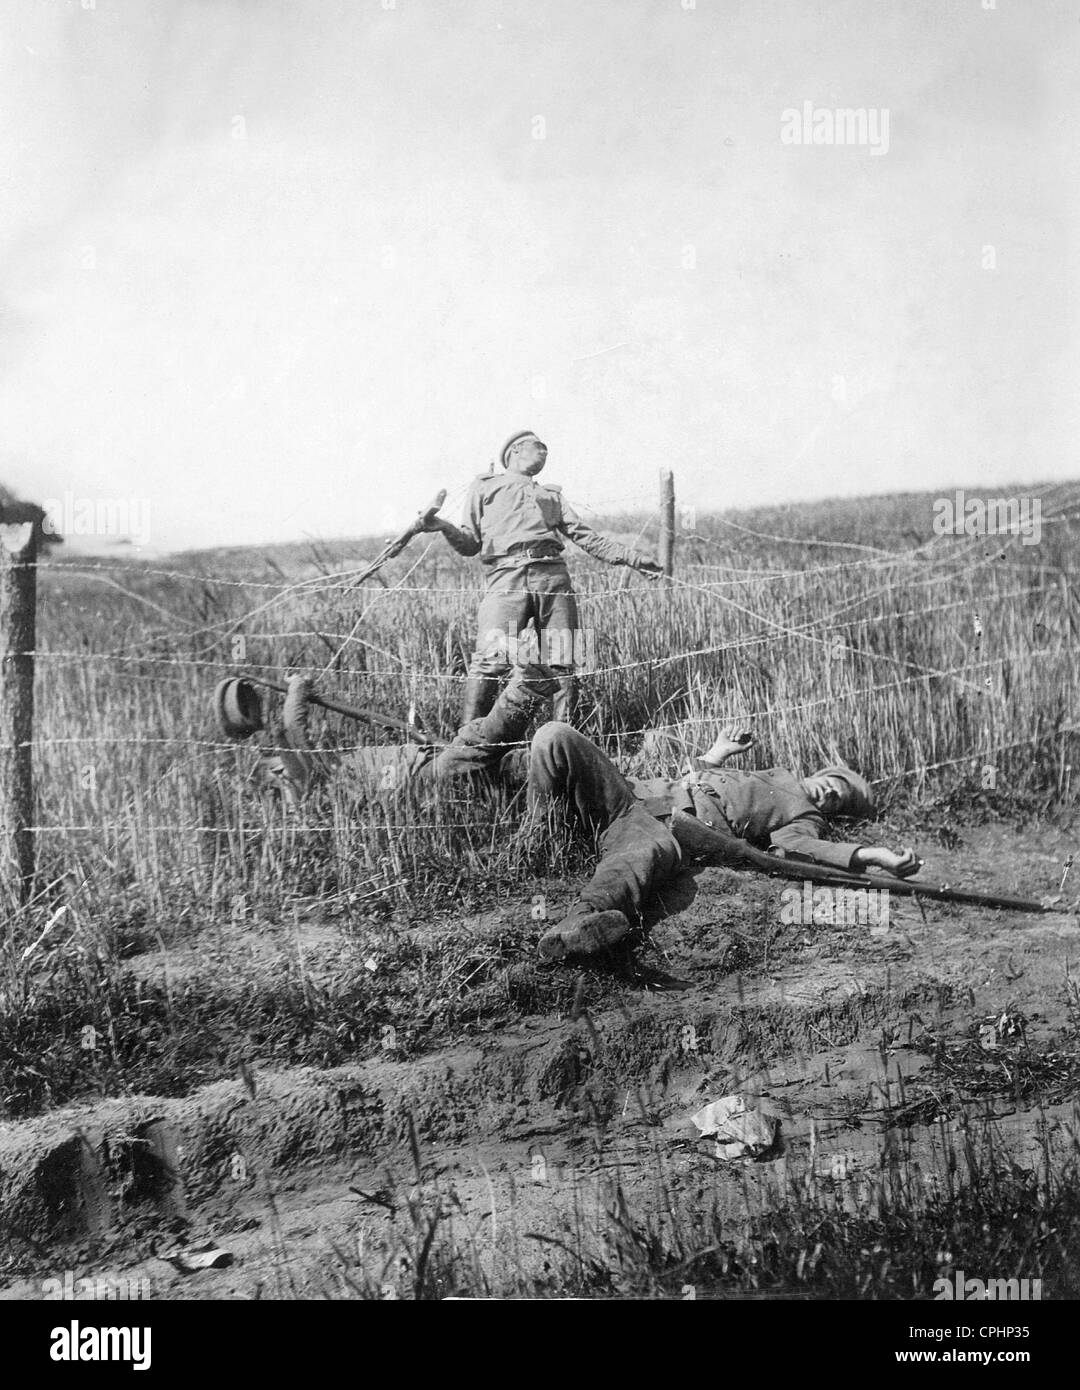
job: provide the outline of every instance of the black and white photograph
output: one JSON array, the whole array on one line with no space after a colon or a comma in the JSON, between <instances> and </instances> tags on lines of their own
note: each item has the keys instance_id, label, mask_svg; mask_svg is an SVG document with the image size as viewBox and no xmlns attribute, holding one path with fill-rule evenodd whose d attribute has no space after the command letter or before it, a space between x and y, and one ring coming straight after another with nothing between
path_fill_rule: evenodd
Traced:
<instances>
[{"instance_id":1,"label":"black and white photograph","mask_svg":"<svg viewBox=\"0 0 1080 1390\"><path fill-rule=\"evenodd\" d=\"M0 1321L38 1373L73 1362L195 1372L223 1305L273 1304L252 1327L344 1326L342 1302L737 1303L717 1350L803 1366L784 1329L859 1337L854 1302L887 1319L860 1355L863 1372L910 1362L1039 1365L1045 1306L1080 1298L1080 15L1072 0L6 0L0 23Z\"/></svg>"}]
</instances>

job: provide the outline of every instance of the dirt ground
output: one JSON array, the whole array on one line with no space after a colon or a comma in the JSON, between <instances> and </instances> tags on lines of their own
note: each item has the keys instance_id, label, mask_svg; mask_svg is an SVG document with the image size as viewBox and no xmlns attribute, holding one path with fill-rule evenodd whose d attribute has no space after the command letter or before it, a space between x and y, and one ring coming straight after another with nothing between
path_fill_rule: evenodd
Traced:
<instances>
[{"instance_id":1,"label":"dirt ground","mask_svg":"<svg viewBox=\"0 0 1080 1390\"><path fill-rule=\"evenodd\" d=\"M660 1232L681 1212L718 1203L736 1230L746 1217L807 1182L824 1186L849 1208L873 1203L882 1173L898 1166L925 1196L947 1179L948 1155L967 1126L991 1127L997 1141L1028 1168L1076 1146L1077 964L1080 950L1075 881L1067 880L1057 911L1040 916L891 898L887 928L781 922L783 881L718 869L685 871L667 889L652 926L645 983L593 989L589 970L581 971L576 1005L563 1016L530 1016L412 1061L374 1060L326 1071L303 1069L258 1074L255 1091L241 1079L218 1082L180 1099L134 1096L75 1106L6 1127L0 1139L0 1199L24 1239L3 1293L9 1299L40 1298L47 1278L130 1280L155 1299L340 1297L371 1288L385 1297L408 1296L416 1262L417 1213L439 1212L441 1225L469 1251L480 1280L518 1270L540 1275L572 1249L592 1248L602 1260L611 1219L626 1202L651 1214ZM1077 830L1017 828L997 824L934 835L947 843L921 844L929 881L1041 899L1057 895L1065 859L1077 849ZM722 1158L689 1120L706 1102L735 1094L778 1125L778 1141L764 1157ZM177 1144L175 1182L166 1194L119 1188L122 1141L151 1118L165 1125ZM87 1194L48 1205L44 1165L75 1134L103 1157L95 1178L106 1215L83 1209L81 1232L70 1225ZM1049 1058L1038 1085L1021 1086L1016 1058L1033 1050ZM204 1247L222 1252L223 1267L190 1271L182 1254ZM748 971L739 941L774 942ZM313 923L312 942L332 937L334 927Z\"/></svg>"}]
</instances>

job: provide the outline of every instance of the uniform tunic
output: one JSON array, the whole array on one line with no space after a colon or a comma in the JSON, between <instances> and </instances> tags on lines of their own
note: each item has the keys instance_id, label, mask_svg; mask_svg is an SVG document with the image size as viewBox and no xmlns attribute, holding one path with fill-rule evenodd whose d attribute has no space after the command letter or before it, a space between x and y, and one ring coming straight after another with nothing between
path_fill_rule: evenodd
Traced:
<instances>
[{"instance_id":1,"label":"uniform tunic","mask_svg":"<svg viewBox=\"0 0 1080 1390\"><path fill-rule=\"evenodd\" d=\"M637 551L597 534L563 498L559 487L510 470L499 475L482 475L471 484L462 531L473 542L488 573L486 592L479 609L477 642L469 668L470 676L503 677L515 663L515 647L522 633L534 625L540 645L538 659L560 675L571 675L583 645L577 606L563 554L567 538L594 557L610 564L632 564L642 558Z\"/></svg>"},{"instance_id":2,"label":"uniform tunic","mask_svg":"<svg viewBox=\"0 0 1080 1390\"><path fill-rule=\"evenodd\" d=\"M731 834L762 850L779 849L792 856L847 870L859 843L835 843L826 839L826 819L808 797L798 778L787 769L778 768L749 772L736 769L715 768L698 761L698 771L681 782L650 778L634 782L635 795L656 815L664 815L677 808L694 814L706 825Z\"/></svg>"}]
</instances>

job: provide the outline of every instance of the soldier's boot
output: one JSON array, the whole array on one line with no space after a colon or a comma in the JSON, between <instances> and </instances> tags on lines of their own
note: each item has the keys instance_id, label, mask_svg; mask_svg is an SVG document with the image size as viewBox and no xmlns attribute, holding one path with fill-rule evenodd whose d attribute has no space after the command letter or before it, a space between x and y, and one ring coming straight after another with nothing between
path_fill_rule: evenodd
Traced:
<instances>
[{"instance_id":1,"label":"soldier's boot","mask_svg":"<svg viewBox=\"0 0 1080 1390\"><path fill-rule=\"evenodd\" d=\"M623 912L612 909L600 911L592 909L590 905L582 903L577 905L566 918L546 931L539 940L538 949L541 960L554 964L570 956L596 955L625 938L630 933L630 923Z\"/></svg>"},{"instance_id":2,"label":"soldier's boot","mask_svg":"<svg viewBox=\"0 0 1080 1390\"><path fill-rule=\"evenodd\" d=\"M499 691L499 680L494 677L470 675L465 682L461 720L462 725L487 715L495 704Z\"/></svg>"},{"instance_id":3,"label":"soldier's boot","mask_svg":"<svg viewBox=\"0 0 1080 1390\"><path fill-rule=\"evenodd\" d=\"M553 692L554 684L549 672L533 667L516 669L488 714L465 723L449 746L441 752L432 765L432 774L436 779L461 777L477 771L494 772L497 759L499 776L511 785L526 781L531 752L523 744L528 728L546 706Z\"/></svg>"},{"instance_id":4,"label":"soldier's boot","mask_svg":"<svg viewBox=\"0 0 1080 1390\"><path fill-rule=\"evenodd\" d=\"M273 717L267 730L271 746L260 749L258 762L252 773L252 780L261 791L279 792L287 805L295 811L311 786L312 771L308 755L296 751L288 745L287 736L279 718Z\"/></svg>"},{"instance_id":5,"label":"soldier's boot","mask_svg":"<svg viewBox=\"0 0 1080 1390\"><path fill-rule=\"evenodd\" d=\"M309 678L293 675L289 680L282 716L282 730L287 748L282 748L279 753L285 768L285 777L292 785L294 795L301 799L319 782L325 780L335 769L338 760L332 755L315 749L310 736L311 684Z\"/></svg>"},{"instance_id":6,"label":"soldier's boot","mask_svg":"<svg viewBox=\"0 0 1080 1390\"><path fill-rule=\"evenodd\" d=\"M574 675L559 675L557 679L557 688L553 698L552 707L552 721L573 724L576 689Z\"/></svg>"},{"instance_id":7,"label":"soldier's boot","mask_svg":"<svg viewBox=\"0 0 1080 1390\"><path fill-rule=\"evenodd\" d=\"M473 732L474 736L489 744L511 744L522 740L527 729L554 691L554 682L546 668L531 666L517 669Z\"/></svg>"},{"instance_id":8,"label":"soldier's boot","mask_svg":"<svg viewBox=\"0 0 1080 1390\"><path fill-rule=\"evenodd\" d=\"M291 747L299 752L313 752L310 734L310 707L311 683L309 679L295 675L289 678L283 713L283 722L286 736Z\"/></svg>"}]
</instances>

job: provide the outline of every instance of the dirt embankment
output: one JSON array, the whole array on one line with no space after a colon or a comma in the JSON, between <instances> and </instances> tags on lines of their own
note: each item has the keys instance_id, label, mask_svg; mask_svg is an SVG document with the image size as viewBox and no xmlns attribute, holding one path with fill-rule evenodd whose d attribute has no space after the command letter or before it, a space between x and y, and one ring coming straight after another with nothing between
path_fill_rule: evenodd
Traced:
<instances>
[{"instance_id":1,"label":"dirt embankment","mask_svg":"<svg viewBox=\"0 0 1080 1390\"><path fill-rule=\"evenodd\" d=\"M971 1123L993 1126L996 1139L1029 1165L1076 1142L1070 1106L1078 1088L1076 989L1070 973L1080 949L1076 915L1025 916L892 900L887 932L872 933L867 926L780 922L780 885L706 869L672 892L682 908L654 924L651 950L668 966L663 990L624 991L617 1004L584 974L575 1007L564 1017L533 1017L410 1062L380 1060L329 1069L259 1071L175 1098L133 1095L67 1108L7 1127L0 1142L0 1205L11 1240L8 1296L40 1297L42 1279L66 1269L145 1279L155 1298L347 1293L359 1277L394 1288L402 1212L425 1195L450 1193L457 1222L490 1271L502 1259L542 1263L550 1242L634 1197L663 1219L673 1198L722 1204L734 1223L808 1177L834 1185L840 1201L864 1203L885 1163L897 1161L925 1195L944 1179L951 1138ZM1062 832L1023 837L999 828L969 832L964 850L929 865L934 877L1011 891L1046 892L1071 844ZM780 1123L777 1148L759 1161L718 1161L712 1142L698 1139L688 1117L706 1101L735 1092ZM162 1255L207 1241L230 1251L230 1267L186 1274ZM722 958L738 961L738 908L746 903L745 935L774 942L749 973L725 969ZM730 953L716 943L721 919L733 944Z\"/></svg>"}]
</instances>

